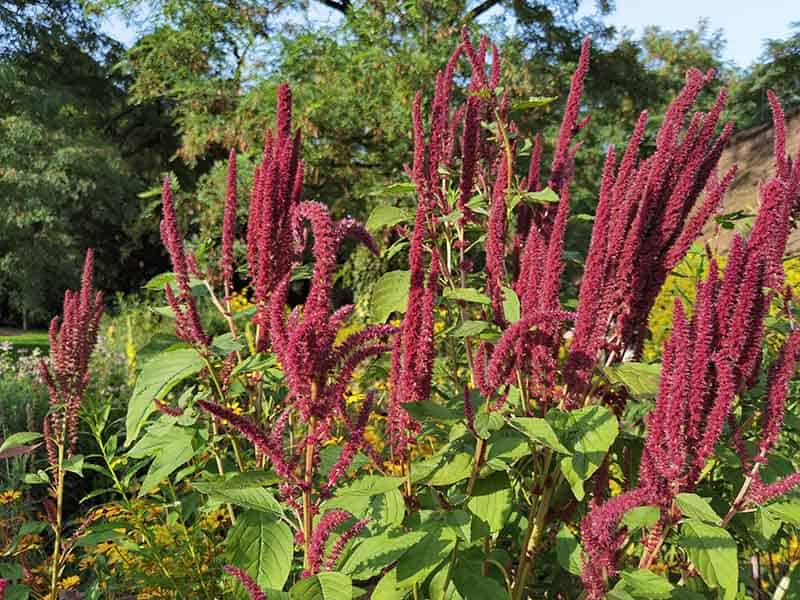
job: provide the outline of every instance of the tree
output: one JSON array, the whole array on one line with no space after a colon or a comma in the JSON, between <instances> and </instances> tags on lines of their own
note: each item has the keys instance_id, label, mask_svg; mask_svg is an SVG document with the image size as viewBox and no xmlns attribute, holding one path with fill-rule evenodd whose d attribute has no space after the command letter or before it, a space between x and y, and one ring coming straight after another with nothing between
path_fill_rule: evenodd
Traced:
<instances>
[{"instance_id":1,"label":"tree","mask_svg":"<svg viewBox=\"0 0 800 600\"><path fill-rule=\"evenodd\" d=\"M789 112L800 107L800 21L791 24L794 31L785 39L769 39L765 42L764 51L759 60L739 79L734 87L734 104L737 123L742 128L763 124L770 121L771 115L766 96L766 89L773 89L782 100L785 110Z\"/></svg>"}]
</instances>

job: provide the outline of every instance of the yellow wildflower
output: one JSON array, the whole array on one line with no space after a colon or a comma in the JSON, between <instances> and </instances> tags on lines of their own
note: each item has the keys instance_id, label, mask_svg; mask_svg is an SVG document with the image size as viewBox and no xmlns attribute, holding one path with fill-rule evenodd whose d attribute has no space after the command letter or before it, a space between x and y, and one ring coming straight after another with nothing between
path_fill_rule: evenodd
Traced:
<instances>
[{"instance_id":1,"label":"yellow wildflower","mask_svg":"<svg viewBox=\"0 0 800 600\"><path fill-rule=\"evenodd\" d=\"M20 491L16 490L8 490L0 493L0 505L9 504L21 498L22 495Z\"/></svg>"},{"instance_id":2,"label":"yellow wildflower","mask_svg":"<svg viewBox=\"0 0 800 600\"><path fill-rule=\"evenodd\" d=\"M61 590L68 590L74 588L80 584L80 577L76 575L72 575L67 577L60 580L58 585Z\"/></svg>"}]
</instances>

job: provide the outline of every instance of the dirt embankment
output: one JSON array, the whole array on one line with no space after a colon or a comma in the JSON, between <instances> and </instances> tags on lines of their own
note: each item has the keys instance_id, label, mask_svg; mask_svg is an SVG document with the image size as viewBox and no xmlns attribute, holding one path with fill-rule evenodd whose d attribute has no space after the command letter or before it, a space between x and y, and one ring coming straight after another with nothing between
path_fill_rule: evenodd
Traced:
<instances>
[{"instance_id":1,"label":"dirt embankment","mask_svg":"<svg viewBox=\"0 0 800 600\"><path fill-rule=\"evenodd\" d=\"M733 213L737 211L754 214L759 206L758 192L759 184L767 180L774 173L773 128L771 123L742 131L732 137L720 161L720 175L724 174L731 165L738 164L738 169L736 178L727 193L719 214ZM800 147L800 111L787 116L787 149L791 157L796 156ZM733 234L732 230L721 230L712 223L703 234L719 252L725 253ZM795 230L790 238L787 254L792 255L800 253L800 231ZM736 230L743 230L743 222L739 221Z\"/></svg>"}]
</instances>

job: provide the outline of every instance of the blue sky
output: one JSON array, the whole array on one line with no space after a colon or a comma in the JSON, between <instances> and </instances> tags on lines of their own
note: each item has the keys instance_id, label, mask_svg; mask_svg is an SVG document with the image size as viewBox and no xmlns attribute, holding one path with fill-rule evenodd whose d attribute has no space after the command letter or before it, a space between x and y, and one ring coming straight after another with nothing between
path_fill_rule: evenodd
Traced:
<instances>
[{"instance_id":1,"label":"blue sky","mask_svg":"<svg viewBox=\"0 0 800 600\"><path fill-rule=\"evenodd\" d=\"M708 18L711 30L722 29L727 41L724 57L743 67L749 66L761 54L764 40L768 38L787 38L791 31L790 23L800 21L800 2L795 0L616 0L616 11L606 20L611 24L632 29L635 37L639 37L646 25L657 25L666 30L692 29L701 18ZM583 0L581 10L592 12L594 1Z\"/></svg>"},{"instance_id":2,"label":"blue sky","mask_svg":"<svg viewBox=\"0 0 800 600\"><path fill-rule=\"evenodd\" d=\"M616 10L607 20L610 24L631 29L636 37L640 36L644 27L648 25L657 25L667 30L672 30L693 28L701 18L708 18L712 30L723 29L727 42L724 57L743 67L749 66L761 54L764 40L768 38L785 38L791 33L790 22L800 21L800 0L616 0ZM135 38L134 33L118 16L107 19L105 30L123 43L130 44ZM581 12L592 13L594 4L593 0L582 0Z\"/></svg>"}]
</instances>

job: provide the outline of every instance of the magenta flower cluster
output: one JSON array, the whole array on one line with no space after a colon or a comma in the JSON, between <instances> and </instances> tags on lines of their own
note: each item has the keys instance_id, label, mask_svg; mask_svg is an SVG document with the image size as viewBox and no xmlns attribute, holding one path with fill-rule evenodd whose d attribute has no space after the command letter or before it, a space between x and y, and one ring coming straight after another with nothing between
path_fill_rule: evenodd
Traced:
<instances>
[{"instance_id":1,"label":"magenta flower cluster","mask_svg":"<svg viewBox=\"0 0 800 600\"><path fill-rule=\"evenodd\" d=\"M706 280L699 284L692 317L687 316L682 302L676 299L672 331L664 350L660 386L655 409L647 416L647 433L637 488L595 506L582 523L582 541L587 554L582 577L590 598L604 597L607 578L616 574L617 553L627 534L618 528L622 515L633 507L651 504L661 507L660 529L670 526L681 515L672 505L676 494L694 490L702 471L726 431L744 466L746 479L741 495L732 503L730 516L750 503L760 504L800 484L800 473L768 485L762 484L758 470L774 447L781 430L788 384L799 356L800 332L791 332L768 376L766 399L762 411L761 435L756 456L749 456L742 438L743 432L732 411L734 399L757 383L765 320L772 297L784 282L781 261L788 240L790 215L797 204L800 167L786 160L781 135L783 116L778 107L775 111L777 137L776 150L777 175L760 187L761 206L747 241L738 235L733 239L723 276L713 259ZM717 182L706 193L706 202L716 202Z\"/></svg>"},{"instance_id":2,"label":"magenta flower cluster","mask_svg":"<svg viewBox=\"0 0 800 600\"><path fill-rule=\"evenodd\" d=\"M48 390L52 410L44 419L44 437L49 460L54 467L58 464L58 446L63 446L63 455L68 458L75 452L78 435L78 424L81 401L90 377L89 360L97 341L99 321L103 311L102 293L93 289L93 252L90 248L86 254L79 291L67 291L64 297L62 318L54 317L49 327L50 364L42 360L39 365L41 376Z\"/></svg>"}]
</instances>

